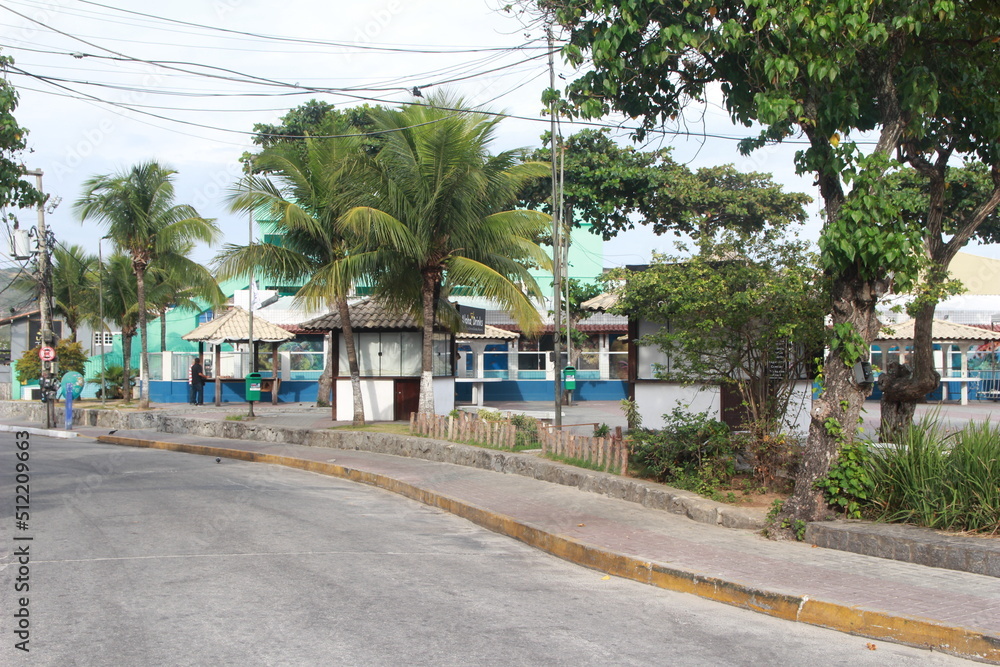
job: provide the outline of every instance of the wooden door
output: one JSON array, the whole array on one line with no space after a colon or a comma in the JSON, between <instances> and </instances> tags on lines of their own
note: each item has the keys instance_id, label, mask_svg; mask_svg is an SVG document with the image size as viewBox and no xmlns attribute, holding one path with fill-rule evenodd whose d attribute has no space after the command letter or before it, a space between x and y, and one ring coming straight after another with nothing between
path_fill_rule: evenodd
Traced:
<instances>
[{"instance_id":1,"label":"wooden door","mask_svg":"<svg viewBox=\"0 0 1000 667\"><path fill-rule=\"evenodd\" d=\"M721 420L734 430L741 429L748 421L750 416L739 392L735 386L729 383L720 385Z\"/></svg>"},{"instance_id":2,"label":"wooden door","mask_svg":"<svg viewBox=\"0 0 1000 667\"><path fill-rule=\"evenodd\" d=\"M396 379L394 385L394 421L408 421L411 413L417 412L419 408L419 390L420 382L419 378L408 379Z\"/></svg>"}]
</instances>

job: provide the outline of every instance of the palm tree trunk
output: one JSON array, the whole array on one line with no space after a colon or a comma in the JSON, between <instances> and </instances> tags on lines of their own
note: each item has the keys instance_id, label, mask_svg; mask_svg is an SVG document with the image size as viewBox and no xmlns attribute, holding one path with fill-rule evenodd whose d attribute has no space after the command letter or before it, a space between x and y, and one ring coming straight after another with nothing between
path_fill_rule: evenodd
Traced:
<instances>
[{"instance_id":1,"label":"palm tree trunk","mask_svg":"<svg viewBox=\"0 0 1000 667\"><path fill-rule=\"evenodd\" d=\"M419 413L434 414L433 371L433 340L435 301L435 289L436 285L432 277L425 273L423 278L422 297L422 312L423 316L422 337L422 367L419 394Z\"/></svg>"},{"instance_id":2,"label":"palm tree trunk","mask_svg":"<svg viewBox=\"0 0 1000 667\"><path fill-rule=\"evenodd\" d=\"M336 361L338 353L334 346L335 338L332 334L328 336L330 347L323 370L318 380L318 390L316 404L317 407L329 407L332 390L333 374L334 376L333 368Z\"/></svg>"},{"instance_id":3,"label":"palm tree trunk","mask_svg":"<svg viewBox=\"0 0 1000 667\"><path fill-rule=\"evenodd\" d=\"M140 409L149 409L148 349L147 323L144 274L144 267L136 265L138 312L140 332L140 364L141 388Z\"/></svg>"},{"instance_id":4,"label":"palm tree trunk","mask_svg":"<svg viewBox=\"0 0 1000 667\"><path fill-rule=\"evenodd\" d=\"M161 336L160 349L161 353L166 352L166 346L167 328L165 319L166 307L160 310L159 316L160 318Z\"/></svg>"},{"instance_id":5,"label":"palm tree trunk","mask_svg":"<svg viewBox=\"0 0 1000 667\"><path fill-rule=\"evenodd\" d=\"M353 425L360 426L365 425L364 407L360 379L360 374L356 347L350 317L350 309L346 299L338 299L337 304L342 324L342 334L344 338L350 373L353 399Z\"/></svg>"},{"instance_id":6,"label":"palm tree trunk","mask_svg":"<svg viewBox=\"0 0 1000 667\"><path fill-rule=\"evenodd\" d=\"M132 396L130 377L131 363L132 338L135 333L127 331L123 328L122 334L123 370L123 376L122 395L125 402L131 402Z\"/></svg>"}]
</instances>

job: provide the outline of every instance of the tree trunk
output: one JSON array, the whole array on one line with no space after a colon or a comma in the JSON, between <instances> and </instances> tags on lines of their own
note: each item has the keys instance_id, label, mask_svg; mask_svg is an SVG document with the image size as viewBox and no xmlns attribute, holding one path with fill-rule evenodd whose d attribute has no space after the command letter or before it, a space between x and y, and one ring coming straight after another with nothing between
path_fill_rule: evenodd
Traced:
<instances>
[{"instance_id":1,"label":"tree trunk","mask_svg":"<svg viewBox=\"0 0 1000 667\"><path fill-rule=\"evenodd\" d=\"M350 309L346 299L338 299L337 304L342 324L342 329L348 361L351 381L353 401L353 425L362 427L365 423L364 408L360 379L360 374L356 347L353 335L353 328L350 321Z\"/></svg>"},{"instance_id":2,"label":"tree trunk","mask_svg":"<svg viewBox=\"0 0 1000 667\"><path fill-rule=\"evenodd\" d=\"M914 316L914 332L912 358L908 364L891 363L879 379L879 386L883 393L881 400L881 419L879 434L881 440L887 442L896 442L901 434L912 425L916 404L921 400L940 383L940 374L934 369L932 329L935 304L929 303L921 308Z\"/></svg>"},{"instance_id":3,"label":"tree trunk","mask_svg":"<svg viewBox=\"0 0 1000 667\"><path fill-rule=\"evenodd\" d=\"M131 363L132 338L135 333L127 332L123 327L122 336L123 367L122 396L126 403L131 402L132 396L130 377Z\"/></svg>"},{"instance_id":4,"label":"tree trunk","mask_svg":"<svg viewBox=\"0 0 1000 667\"><path fill-rule=\"evenodd\" d=\"M432 275L425 273L423 277L422 296L422 314L423 318L422 335L422 367L419 394L419 412L425 414L435 414L433 387L433 339L435 303L435 281Z\"/></svg>"},{"instance_id":5,"label":"tree trunk","mask_svg":"<svg viewBox=\"0 0 1000 667\"><path fill-rule=\"evenodd\" d=\"M853 363L849 366L840 349L831 349L824 363L823 392L812 404L808 441L798 468L793 495L784 503L772 531L776 537L794 538L797 529L804 526L803 522L821 520L829 514L823 494L815 488L815 480L827 474L840 446L852 442L856 433L864 400L871 390L871 384L859 384L855 381ZM834 328L839 324L850 323L861 338L867 351L880 327L875 310L876 303L886 288L886 281L864 280L854 275L835 280L832 290L832 311Z\"/></svg>"},{"instance_id":6,"label":"tree trunk","mask_svg":"<svg viewBox=\"0 0 1000 667\"><path fill-rule=\"evenodd\" d=\"M328 337L330 344L329 353L326 360L323 371L318 380L318 391L316 405L318 407L329 407L334 373L333 368L339 352L335 345L335 338L332 333Z\"/></svg>"},{"instance_id":7,"label":"tree trunk","mask_svg":"<svg viewBox=\"0 0 1000 667\"><path fill-rule=\"evenodd\" d=\"M167 327L165 317L166 312L166 308L161 309L159 314L160 320L161 336L160 349L161 353L166 352L166 347Z\"/></svg>"},{"instance_id":8,"label":"tree trunk","mask_svg":"<svg viewBox=\"0 0 1000 667\"><path fill-rule=\"evenodd\" d=\"M147 320L144 275L145 267L141 265L135 265L135 270L137 281L137 293L140 342L140 366L141 386L140 409L149 409L148 341L147 330Z\"/></svg>"}]
</instances>

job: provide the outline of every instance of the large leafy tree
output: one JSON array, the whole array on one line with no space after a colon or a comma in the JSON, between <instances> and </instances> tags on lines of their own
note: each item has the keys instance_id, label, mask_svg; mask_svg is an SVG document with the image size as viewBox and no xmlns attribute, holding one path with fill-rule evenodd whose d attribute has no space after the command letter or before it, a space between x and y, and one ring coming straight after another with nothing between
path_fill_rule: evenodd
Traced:
<instances>
[{"instance_id":1,"label":"large leafy tree","mask_svg":"<svg viewBox=\"0 0 1000 667\"><path fill-rule=\"evenodd\" d=\"M25 168L17 158L26 147L27 130L20 126L13 114L17 106L18 99L16 90L4 77L0 77L0 209L12 206L24 208L36 205L44 201L46 197L24 178ZM5 70L8 65L13 63L12 59L6 56L0 56L0 70Z\"/></svg>"},{"instance_id":2,"label":"large leafy tree","mask_svg":"<svg viewBox=\"0 0 1000 667\"><path fill-rule=\"evenodd\" d=\"M613 312L640 317L662 325L659 330L640 339L640 344L657 346L673 360L670 368L660 369L660 378L676 381L734 385L746 407L751 422L741 425L759 435L780 431L796 383L814 373L816 358L823 348L823 282L815 257L803 242L781 238L776 235L755 235L727 230L718 240L700 239L699 252L691 256L654 256L654 261L642 270L615 269L608 276L619 296Z\"/></svg>"},{"instance_id":3,"label":"large leafy tree","mask_svg":"<svg viewBox=\"0 0 1000 667\"><path fill-rule=\"evenodd\" d=\"M364 162L365 178L358 196L362 204L351 209L343 218L343 226L363 242L362 250L348 256L342 264L348 276L368 276L376 297L390 308L416 313L423 329L422 364L419 405L420 412L433 413L433 333L436 314L457 322L443 297L458 285L501 303L528 332L540 325L538 312L528 295L538 295L538 287L528 272L528 263L547 266L549 260L532 240L542 233L551 219L543 213L512 208L525 181L547 174L548 165L520 162L518 150L491 155L487 152L501 118L468 111L444 110L463 108L460 101L436 97L423 104L408 105L399 110L374 111L375 129L383 133L384 142L379 152Z\"/></svg>"},{"instance_id":4,"label":"large leafy tree","mask_svg":"<svg viewBox=\"0 0 1000 667\"><path fill-rule=\"evenodd\" d=\"M882 391L880 437L884 441L893 441L912 424L916 405L940 383L940 376L934 366L932 328L936 304L944 297L962 288L947 278L948 268L956 253L973 238L995 243L1000 235L1000 218L995 210L1000 200L1000 181L993 170L977 160L961 166L952 166L939 160L935 165L926 160L921 169L904 169L889 176L892 195L904 217L923 230L924 252L927 263L915 291L916 297L907 308L914 321L913 353L907 365L891 362L877 380Z\"/></svg>"},{"instance_id":5,"label":"large leafy tree","mask_svg":"<svg viewBox=\"0 0 1000 667\"><path fill-rule=\"evenodd\" d=\"M151 161L136 165L119 173L95 176L84 183L84 195L73 205L81 221L95 219L106 226L108 236L116 248L130 256L137 283L136 293L141 350L140 367L142 378L142 408L149 408L149 390L147 320L149 312L146 291L146 273L153 261L170 254L172 264L185 264L193 271L197 271L198 264L180 255L179 249L187 248L191 242L214 243L220 233L214 220L202 218L192 206L174 203L173 177L176 172Z\"/></svg>"},{"instance_id":6,"label":"large leafy tree","mask_svg":"<svg viewBox=\"0 0 1000 667\"><path fill-rule=\"evenodd\" d=\"M619 146L607 132L587 129L569 136L560 148L564 209L573 212L572 223L588 222L594 232L608 239L639 224L649 227L658 235L670 232L704 236L723 228L749 231L804 221L804 207L812 198L800 193L786 193L768 174L740 172L730 165L691 170L672 159L670 148L642 151L630 146ZM551 177L527 183L520 197L531 207L548 211L551 198ZM531 160L550 161L550 148L539 148L528 155ZM543 135L543 143L548 143L548 135Z\"/></svg>"},{"instance_id":7,"label":"large leafy tree","mask_svg":"<svg viewBox=\"0 0 1000 667\"><path fill-rule=\"evenodd\" d=\"M259 175L249 176L235 190L230 202L233 210L252 211L266 216L281 235L281 244L226 245L216 259L219 273L223 277L248 276L254 271L285 283L304 283L296 295L298 300L309 305L321 304L340 313L347 352L353 397L353 423L361 426L365 421L358 362L347 297L353 278L336 270L350 249L348 238L335 223L346 210L345 194L352 163L359 156L360 144L356 137L318 140L306 139L294 142L275 143L253 159L252 167ZM319 383L318 404L324 405L330 393L336 355L331 353Z\"/></svg>"},{"instance_id":8,"label":"large leafy tree","mask_svg":"<svg viewBox=\"0 0 1000 667\"><path fill-rule=\"evenodd\" d=\"M824 392L814 403L808 444L796 481L795 493L783 507L781 523L820 518L826 514L825 502L813 483L827 471L840 445L851 440L870 385L856 382L853 366L864 359L879 328L875 305L891 287L904 291L917 276L922 235L900 213L888 194L887 176L897 165L896 158L934 160L935 137L950 135L955 154L973 154L988 164L995 162L1000 131L1000 61L994 36L1000 33L1000 7L986 0L736 0L720 4L711 0L635 0L624 4L607 0L543 0L538 4L555 14L571 35L565 54L577 65L588 59L592 67L570 85L570 98L580 112L596 117L614 109L641 120L644 129L667 123L693 101L705 101L710 87L719 84L725 106L736 123L761 125L762 131L742 144L746 150L801 134L808 144L797 156L797 169L814 175L825 205L820 261L830 283L831 341L824 369ZM874 144L863 151L856 141L870 136Z\"/></svg>"}]
</instances>

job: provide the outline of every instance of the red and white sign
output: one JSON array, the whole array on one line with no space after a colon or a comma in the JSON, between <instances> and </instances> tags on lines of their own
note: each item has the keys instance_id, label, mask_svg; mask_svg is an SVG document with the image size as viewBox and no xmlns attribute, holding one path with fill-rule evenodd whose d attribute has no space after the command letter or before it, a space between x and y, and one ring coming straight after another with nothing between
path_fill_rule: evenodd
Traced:
<instances>
[{"instance_id":1,"label":"red and white sign","mask_svg":"<svg viewBox=\"0 0 1000 667\"><path fill-rule=\"evenodd\" d=\"M56 355L55 349L47 346L42 346L39 351L39 356L42 361L51 361L55 359Z\"/></svg>"}]
</instances>

